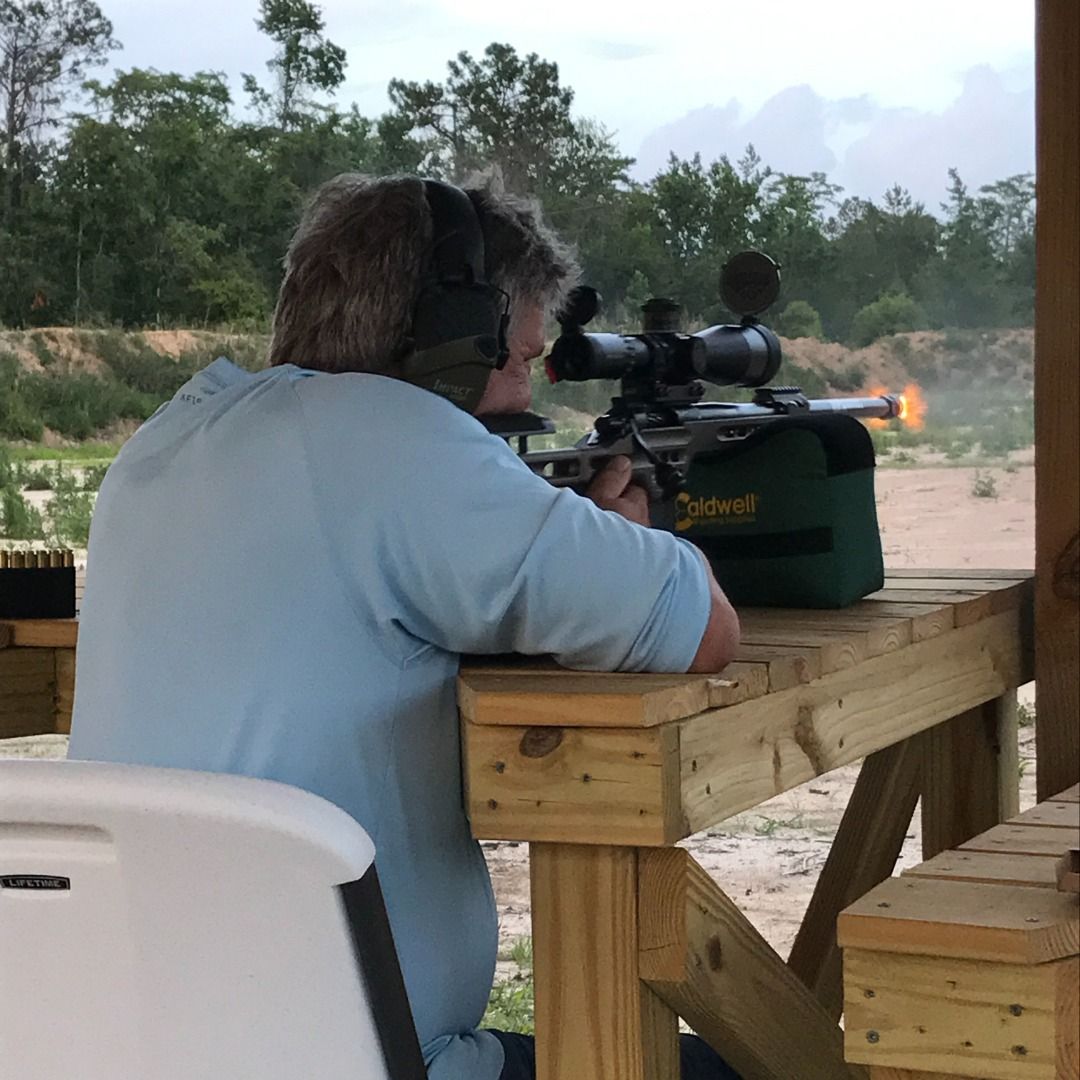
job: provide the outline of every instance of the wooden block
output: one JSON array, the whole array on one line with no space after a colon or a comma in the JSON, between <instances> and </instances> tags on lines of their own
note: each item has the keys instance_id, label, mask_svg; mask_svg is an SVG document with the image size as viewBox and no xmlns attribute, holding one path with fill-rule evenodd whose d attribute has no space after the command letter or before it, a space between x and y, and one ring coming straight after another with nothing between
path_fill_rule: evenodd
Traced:
<instances>
[{"instance_id":1,"label":"wooden block","mask_svg":"<svg viewBox=\"0 0 1080 1080\"><path fill-rule=\"evenodd\" d=\"M474 837L640 845L668 845L688 834L679 804L678 725L631 729L607 729L535 727L523 728L462 722L466 803Z\"/></svg>"},{"instance_id":2,"label":"wooden block","mask_svg":"<svg viewBox=\"0 0 1080 1080\"><path fill-rule=\"evenodd\" d=\"M964 842L1018 812L1018 752L1015 690L930 729L923 734L922 825L923 858L928 859L943 851L960 846Z\"/></svg>"},{"instance_id":3,"label":"wooden block","mask_svg":"<svg viewBox=\"0 0 1080 1080\"><path fill-rule=\"evenodd\" d=\"M1049 888L1056 887L1053 858L1047 856L982 852L957 850L943 852L917 866L903 871L903 877L934 878L945 880L978 882Z\"/></svg>"},{"instance_id":4,"label":"wooden block","mask_svg":"<svg viewBox=\"0 0 1080 1080\"><path fill-rule=\"evenodd\" d=\"M844 1064L841 1032L808 990L686 851L678 848L639 852L639 911L640 977L743 1077L812 1080L866 1076L862 1069ZM606 1076L622 1076L612 1068Z\"/></svg>"},{"instance_id":5,"label":"wooden block","mask_svg":"<svg viewBox=\"0 0 1080 1080\"><path fill-rule=\"evenodd\" d=\"M1067 831L1054 826L1016 825L1005 823L987 831L960 845L960 850L996 853L1042 855L1058 857L1069 847L1075 845L1080 837L1080 831Z\"/></svg>"},{"instance_id":6,"label":"wooden block","mask_svg":"<svg viewBox=\"0 0 1080 1080\"><path fill-rule=\"evenodd\" d=\"M843 1007L841 956L836 937L837 917L842 910L893 873L919 796L922 758L921 745L916 737L878 751L865 759L787 961L790 968L811 989L832 1020L838 1023Z\"/></svg>"},{"instance_id":7,"label":"wooden block","mask_svg":"<svg viewBox=\"0 0 1080 1080\"><path fill-rule=\"evenodd\" d=\"M1009 824L1067 828L1073 830L1080 829L1080 803L1047 801L1038 804L1028 810L1009 819Z\"/></svg>"},{"instance_id":8,"label":"wooden block","mask_svg":"<svg viewBox=\"0 0 1080 1080\"><path fill-rule=\"evenodd\" d=\"M1069 788L1053 796L1050 801L1057 802L1080 802L1080 784L1076 784Z\"/></svg>"},{"instance_id":9,"label":"wooden block","mask_svg":"<svg viewBox=\"0 0 1080 1080\"><path fill-rule=\"evenodd\" d=\"M1080 954L1080 912L1073 897L1048 889L927 879L895 878L881 884L846 909L839 918L838 934L841 947L921 955L995 961L1011 965L1039 964Z\"/></svg>"},{"instance_id":10,"label":"wooden block","mask_svg":"<svg viewBox=\"0 0 1080 1080\"><path fill-rule=\"evenodd\" d=\"M828 675L811 683L720 711L713 710L679 722L683 813L692 834L840 766L862 758L1004 693L1006 689L1027 681L1019 616L1014 612L991 617L977 624L866 662L853 669Z\"/></svg>"},{"instance_id":11,"label":"wooden block","mask_svg":"<svg viewBox=\"0 0 1080 1080\"><path fill-rule=\"evenodd\" d=\"M677 1017L639 979L637 853L631 848L534 844L530 848L537 1080L611 1080L678 1080Z\"/></svg>"},{"instance_id":12,"label":"wooden block","mask_svg":"<svg viewBox=\"0 0 1080 1080\"><path fill-rule=\"evenodd\" d=\"M6 648L11 644L12 634L12 630L10 624L6 623L0 623L0 649Z\"/></svg>"},{"instance_id":13,"label":"wooden block","mask_svg":"<svg viewBox=\"0 0 1080 1080\"><path fill-rule=\"evenodd\" d=\"M77 643L78 621L74 619L29 619L10 621L4 624L10 629L12 645L27 647L60 648L74 649Z\"/></svg>"},{"instance_id":14,"label":"wooden block","mask_svg":"<svg viewBox=\"0 0 1080 1080\"><path fill-rule=\"evenodd\" d=\"M820 649L808 647L785 647L756 645L740 642L735 655L736 662L759 662L767 665L769 674L769 691L773 692L808 683L822 674Z\"/></svg>"},{"instance_id":15,"label":"wooden block","mask_svg":"<svg viewBox=\"0 0 1080 1080\"><path fill-rule=\"evenodd\" d=\"M713 708L725 707L761 697L769 692L769 665L764 663L732 662L715 678L711 677L707 680L708 692L708 707Z\"/></svg>"},{"instance_id":16,"label":"wooden block","mask_svg":"<svg viewBox=\"0 0 1080 1080\"><path fill-rule=\"evenodd\" d=\"M589 673L558 671L543 673L513 672L490 673L467 671L458 676L458 705L463 716L473 723L515 726L649 727L696 714L709 707L709 685L706 676Z\"/></svg>"},{"instance_id":17,"label":"wooden block","mask_svg":"<svg viewBox=\"0 0 1080 1080\"><path fill-rule=\"evenodd\" d=\"M1069 1073L1058 1072L1060 1026L1070 1018L1069 982L1076 983L1080 970L1076 957L1029 967L929 956L909 956L850 949L845 951L845 1051L849 1060L892 1067L1001 1080L1051 1080Z\"/></svg>"}]
</instances>

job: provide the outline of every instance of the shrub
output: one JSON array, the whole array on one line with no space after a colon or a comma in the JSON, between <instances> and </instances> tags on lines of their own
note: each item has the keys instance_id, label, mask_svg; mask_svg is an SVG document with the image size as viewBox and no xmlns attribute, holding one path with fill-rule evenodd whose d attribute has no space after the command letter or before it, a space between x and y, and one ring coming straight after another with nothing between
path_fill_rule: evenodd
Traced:
<instances>
[{"instance_id":1,"label":"shrub","mask_svg":"<svg viewBox=\"0 0 1080 1080\"><path fill-rule=\"evenodd\" d=\"M0 536L10 539L27 540L45 539L44 524L40 512L32 506L12 487L5 487L0 492Z\"/></svg>"},{"instance_id":2,"label":"shrub","mask_svg":"<svg viewBox=\"0 0 1080 1080\"><path fill-rule=\"evenodd\" d=\"M850 335L850 343L858 347L869 345L880 337L923 328L926 324L926 318L921 308L911 296L904 292L886 292L876 300L859 310L853 318Z\"/></svg>"},{"instance_id":3,"label":"shrub","mask_svg":"<svg viewBox=\"0 0 1080 1080\"><path fill-rule=\"evenodd\" d=\"M973 496L981 498L998 498L998 493L995 480L993 476L980 470L976 470L971 491Z\"/></svg>"},{"instance_id":4,"label":"shrub","mask_svg":"<svg viewBox=\"0 0 1080 1080\"><path fill-rule=\"evenodd\" d=\"M792 300L773 322L773 328L777 334L792 339L805 337L822 339L824 335L820 315L814 307L804 300Z\"/></svg>"},{"instance_id":5,"label":"shrub","mask_svg":"<svg viewBox=\"0 0 1080 1080\"><path fill-rule=\"evenodd\" d=\"M852 362L839 370L826 375L826 379L832 388L843 393L856 391L865 386L868 374L867 365L856 362Z\"/></svg>"}]
</instances>

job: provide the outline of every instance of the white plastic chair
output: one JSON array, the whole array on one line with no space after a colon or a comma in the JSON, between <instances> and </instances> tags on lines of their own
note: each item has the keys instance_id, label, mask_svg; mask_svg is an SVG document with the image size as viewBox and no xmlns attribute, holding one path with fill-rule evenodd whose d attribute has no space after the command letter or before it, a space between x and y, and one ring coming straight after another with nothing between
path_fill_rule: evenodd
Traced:
<instances>
[{"instance_id":1,"label":"white plastic chair","mask_svg":"<svg viewBox=\"0 0 1080 1080\"><path fill-rule=\"evenodd\" d=\"M0 761L0 1076L30 1080L421 1080L426 1076L374 870L374 848L364 830L345 812L310 793L269 781L188 771L80 762Z\"/></svg>"}]
</instances>

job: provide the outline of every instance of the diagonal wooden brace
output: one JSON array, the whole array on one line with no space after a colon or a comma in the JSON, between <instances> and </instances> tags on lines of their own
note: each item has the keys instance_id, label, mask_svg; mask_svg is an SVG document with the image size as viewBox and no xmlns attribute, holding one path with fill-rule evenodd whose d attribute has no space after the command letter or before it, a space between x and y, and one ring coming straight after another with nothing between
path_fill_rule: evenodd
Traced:
<instances>
[{"instance_id":1,"label":"diagonal wooden brace","mask_svg":"<svg viewBox=\"0 0 1080 1080\"><path fill-rule=\"evenodd\" d=\"M808 989L686 851L678 848L638 851L639 977L747 1080L851 1080L868 1076L862 1067L844 1063L842 1033Z\"/></svg>"}]
</instances>

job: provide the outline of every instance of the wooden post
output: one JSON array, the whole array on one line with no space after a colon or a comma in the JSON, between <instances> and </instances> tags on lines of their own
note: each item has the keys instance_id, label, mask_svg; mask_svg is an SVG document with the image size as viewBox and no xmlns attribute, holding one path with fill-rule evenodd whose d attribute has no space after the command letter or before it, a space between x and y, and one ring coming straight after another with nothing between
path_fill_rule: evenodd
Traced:
<instances>
[{"instance_id":1,"label":"wooden post","mask_svg":"<svg viewBox=\"0 0 1080 1080\"><path fill-rule=\"evenodd\" d=\"M812 990L831 1019L837 1023L843 1010L842 958L836 937L836 921L841 910L892 874L913 815L920 791L923 742L918 735L866 757L790 954L789 967Z\"/></svg>"},{"instance_id":2,"label":"wooden post","mask_svg":"<svg viewBox=\"0 0 1080 1080\"><path fill-rule=\"evenodd\" d=\"M639 979L638 896L637 850L627 847L535 843L530 846L537 1079L546 1080L679 1080L679 1063L676 1014Z\"/></svg>"},{"instance_id":3,"label":"wooden post","mask_svg":"<svg viewBox=\"0 0 1080 1080\"><path fill-rule=\"evenodd\" d=\"M1036 226L1037 275L1035 353L1036 492L1036 567L1037 793L1040 801L1080 780L1080 485L1080 250L1080 7L1075 0L1038 0L1036 14L1037 211Z\"/></svg>"},{"instance_id":4,"label":"wooden post","mask_svg":"<svg viewBox=\"0 0 1080 1080\"><path fill-rule=\"evenodd\" d=\"M1013 691L923 733L922 827L924 860L959 845L1018 813L1018 773L1016 695Z\"/></svg>"}]
</instances>

